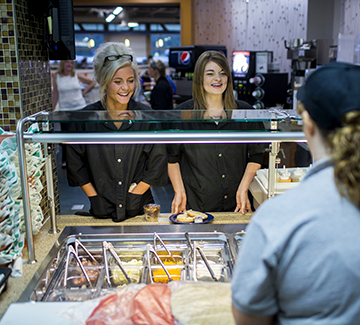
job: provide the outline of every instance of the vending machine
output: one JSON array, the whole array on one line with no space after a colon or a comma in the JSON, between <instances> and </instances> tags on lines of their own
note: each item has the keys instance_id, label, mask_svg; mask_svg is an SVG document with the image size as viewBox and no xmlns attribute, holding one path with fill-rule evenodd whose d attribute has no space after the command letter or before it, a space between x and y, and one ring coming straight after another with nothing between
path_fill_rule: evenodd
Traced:
<instances>
[{"instance_id":1,"label":"vending machine","mask_svg":"<svg viewBox=\"0 0 360 325\"><path fill-rule=\"evenodd\" d=\"M273 58L273 53L269 51L244 51L240 50L232 52L232 66L234 90L237 99L246 101L255 108L262 109L277 106L281 106L289 109L287 101L289 84L288 73L274 72L268 68L272 66Z\"/></svg>"},{"instance_id":2,"label":"vending machine","mask_svg":"<svg viewBox=\"0 0 360 325\"><path fill-rule=\"evenodd\" d=\"M169 50L169 66L175 69L175 72L170 76L175 81L177 89L177 93L175 97L176 104L178 104L191 98L192 96L192 83L195 64L199 56L204 52L210 50L214 50L219 51L224 54L225 57L227 57L227 51L226 46L220 45L195 45L191 46L171 47Z\"/></svg>"}]
</instances>

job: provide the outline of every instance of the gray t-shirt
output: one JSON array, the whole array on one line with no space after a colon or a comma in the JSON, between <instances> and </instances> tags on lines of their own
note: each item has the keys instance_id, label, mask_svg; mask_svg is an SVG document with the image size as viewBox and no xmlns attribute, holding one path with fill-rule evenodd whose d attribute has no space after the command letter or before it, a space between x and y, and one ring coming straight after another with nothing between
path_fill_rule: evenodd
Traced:
<instances>
[{"instance_id":1,"label":"gray t-shirt","mask_svg":"<svg viewBox=\"0 0 360 325\"><path fill-rule=\"evenodd\" d=\"M334 171L329 160L317 162L308 173L299 186L263 203L256 212L247 228L234 271L232 283L232 297L234 306L242 312L257 315L277 315L278 324L321 324L325 325L340 324L360 324L360 211L346 199L340 196L335 185L333 175Z\"/></svg>"}]
</instances>

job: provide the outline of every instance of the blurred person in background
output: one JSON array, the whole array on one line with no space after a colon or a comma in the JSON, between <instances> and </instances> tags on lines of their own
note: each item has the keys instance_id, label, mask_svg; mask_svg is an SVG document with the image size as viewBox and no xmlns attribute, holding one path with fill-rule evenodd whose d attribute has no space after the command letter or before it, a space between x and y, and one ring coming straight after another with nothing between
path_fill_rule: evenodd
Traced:
<instances>
[{"instance_id":1,"label":"blurred person in background","mask_svg":"<svg viewBox=\"0 0 360 325\"><path fill-rule=\"evenodd\" d=\"M310 75L298 92L298 111L302 118L303 123L302 127L315 163L298 186L262 203L253 216L242 242L233 274L232 285L233 314L238 325L273 324L320 324L333 325L337 324L358 325L360 320L360 236L360 95L359 91L360 77L360 66L336 62L323 65Z\"/></svg>"},{"instance_id":2,"label":"blurred person in background","mask_svg":"<svg viewBox=\"0 0 360 325\"><path fill-rule=\"evenodd\" d=\"M84 95L91 91L97 83L82 74L75 72L75 62L72 60L61 60L57 72L54 74L52 82L53 86L52 97L52 106L55 111L58 103L58 111L73 111L83 109L86 105ZM63 144L62 149L62 167L66 168L66 151ZM61 123L61 131L69 131L69 123ZM81 83L87 85L87 87L83 89Z\"/></svg>"},{"instance_id":3,"label":"blurred person in background","mask_svg":"<svg viewBox=\"0 0 360 325\"><path fill-rule=\"evenodd\" d=\"M166 76L166 67L164 63L160 60L150 60L149 65L149 73L150 77L155 79L156 83L154 87L151 92L150 102L152 109L157 110L168 110L173 109L173 89L169 81Z\"/></svg>"}]
</instances>

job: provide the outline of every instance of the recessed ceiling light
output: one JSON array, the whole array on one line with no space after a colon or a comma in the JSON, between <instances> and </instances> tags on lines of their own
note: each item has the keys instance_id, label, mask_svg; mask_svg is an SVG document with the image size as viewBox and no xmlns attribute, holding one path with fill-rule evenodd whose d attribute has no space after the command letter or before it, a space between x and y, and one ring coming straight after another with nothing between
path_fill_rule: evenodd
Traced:
<instances>
[{"instance_id":1,"label":"recessed ceiling light","mask_svg":"<svg viewBox=\"0 0 360 325\"><path fill-rule=\"evenodd\" d=\"M133 28L133 27L137 27L140 25L136 22L129 22L128 25L128 27Z\"/></svg>"},{"instance_id":2,"label":"recessed ceiling light","mask_svg":"<svg viewBox=\"0 0 360 325\"><path fill-rule=\"evenodd\" d=\"M114 14L110 14L105 20L106 20L106 22L110 23L115 17L115 15Z\"/></svg>"},{"instance_id":3,"label":"recessed ceiling light","mask_svg":"<svg viewBox=\"0 0 360 325\"><path fill-rule=\"evenodd\" d=\"M123 10L123 8L119 6L120 7L118 7L113 10L113 14L116 15L120 14Z\"/></svg>"}]
</instances>

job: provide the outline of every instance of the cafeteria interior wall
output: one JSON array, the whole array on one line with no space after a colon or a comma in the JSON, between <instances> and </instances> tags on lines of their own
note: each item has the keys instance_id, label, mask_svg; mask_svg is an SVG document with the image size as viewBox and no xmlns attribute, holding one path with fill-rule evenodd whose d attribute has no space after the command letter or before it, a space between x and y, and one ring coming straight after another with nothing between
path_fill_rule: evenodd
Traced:
<instances>
[{"instance_id":1,"label":"cafeteria interior wall","mask_svg":"<svg viewBox=\"0 0 360 325\"><path fill-rule=\"evenodd\" d=\"M280 64L280 72L291 72L291 60L287 60L287 51L284 45L284 40L288 41L295 38L306 38L307 28L307 20L308 2L301 0L258 0L246 2L246 0L208 0L195 2L194 11L195 44L226 45L229 54L236 50L266 50L273 51L274 62ZM231 63L228 55L229 63Z\"/></svg>"},{"instance_id":2,"label":"cafeteria interior wall","mask_svg":"<svg viewBox=\"0 0 360 325\"><path fill-rule=\"evenodd\" d=\"M340 32L350 35L360 35L360 0L342 0L343 6L343 18L340 27Z\"/></svg>"},{"instance_id":3,"label":"cafeteria interior wall","mask_svg":"<svg viewBox=\"0 0 360 325\"><path fill-rule=\"evenodd\" d=\"M44 37L43 20L31 14L26 0L9 0L0 2L1 28L0 49L0 82L1 88L0 111L0 125L6 131L16 132L16 125L19 119L43 110L50 110L52 105L50 65L47 55L46 44L43 43ZM43 198L40 204L44 217L50 215L50 209L47 198L46 178L45 172L41 178L44 189L40 192ZM59 193L57 185L57 169L54 155L52 156L55 199L57 213L59 210Z\"/></svg>"}]
</instances>

